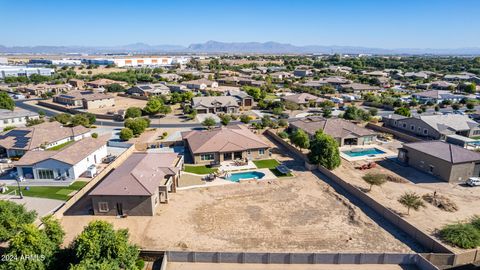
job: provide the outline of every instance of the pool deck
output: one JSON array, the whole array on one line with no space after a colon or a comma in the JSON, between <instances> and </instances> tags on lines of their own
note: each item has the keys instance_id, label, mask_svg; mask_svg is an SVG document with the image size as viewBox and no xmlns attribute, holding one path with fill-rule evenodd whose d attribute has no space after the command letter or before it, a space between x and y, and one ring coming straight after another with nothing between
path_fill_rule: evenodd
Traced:
<instances>
[{"instance_id":1,"label":"pool deck","mask_svg":"<svg viewBox=\"0 0 480 270\"><path fill-rule=\"evenodd\" d=\"M230 181L220 177L216 177L214 180L210 181L205 181L204 184L198 185L193 185L185 187L180 187L176 189L179 190L186 190L196 188L203 188L215 186L234 184L240 184L245 182L254 181L260 181L277 179L277 177L268 169L249 169L251 170L247 170L232 172L233 173L241 173L255 171L264 173L266 175L261 179L256 180L250 179L240 180L240 182L236 182ZM198 175L190 173L184 172L181 173L184 174L188 174L198 176Z\"/></svg>"},{"instance_id":2,"label":"pool deck","mask_svg":"<svg viewBox=\"0 0 480 270\"><path fill-rule=\"evenodd\" d=\"M396 157L397 155L398 154L388 149L386 149L376 144L371 144L369 145L362 145L346 146L339 147L340 155L343 159L349 161L374 160L379 159ZM353 157L347 155L347 154L343 153L343 151L347 151L355 149L368 149L371 148L375 148L384 152L384 154L376 154L373 156L369 155Z\"/></svg>"}]
</instances>

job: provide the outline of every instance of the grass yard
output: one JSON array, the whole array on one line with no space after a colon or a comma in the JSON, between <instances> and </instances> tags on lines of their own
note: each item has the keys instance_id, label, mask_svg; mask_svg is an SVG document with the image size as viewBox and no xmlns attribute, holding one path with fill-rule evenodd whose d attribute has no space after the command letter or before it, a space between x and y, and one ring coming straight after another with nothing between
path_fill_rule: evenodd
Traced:
<instances>
[{"instance_id":1,"label":"grass yard","mask_svg":"<svg viewBox=\"0 0 480 270\"><path fill-rule=\"evenodd\" d=\"M205 166L206 165L199 166L185 165L185 167L184 171L187 172L197 174L208 174L213 173L217 171L217 169Z\"/></svg>"},{"instance_id":2,"label":"grass yard","mask_svg":"<svg viewBox=\"0 0 480 270\"><path fill-rule=\"evenodd\" d=\"M294 176L290 173L284 174L277 170L276 167L281 164L276 160L274 159L270 159L266 160L262 160L254 161L252 162L260 169L267 168L277 177L285 177Z\"/></svg>"},{"instance_id":3,"label":"grass yard","mask_svg":"<svg viewBox=\"0 0 480 270\"><path fill-rule=\"evenodd\" d=\"M44 186L31 186L29 190L25 190L25 187L21 187L22 192L24 196L33 197L47 198L52 199L62 200L66 201L70 198L69 194L75 191L79 190L87 184L87 182L81 181L76 181L69 186L64 187ZM13 190L17 186L11 186L9 190Z\"/></svg>"},{"instance_id":4,"label":"grass yard","mask_svg":"<svg viewBox=\"0 0 480 270\"><path fill-rule=\"evenodd\" d=\"M45 150L52 151L56 151L61 149L70 144L74 142L73 140L71 141L69 141L55 146L47 149Z\"/></svg>"}]
</instances>

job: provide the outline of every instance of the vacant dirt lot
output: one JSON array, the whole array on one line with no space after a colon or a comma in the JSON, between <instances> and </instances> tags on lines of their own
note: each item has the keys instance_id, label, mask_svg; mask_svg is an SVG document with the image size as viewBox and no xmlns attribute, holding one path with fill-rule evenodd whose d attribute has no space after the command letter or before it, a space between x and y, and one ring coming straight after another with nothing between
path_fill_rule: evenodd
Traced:
<instances>
[{"instance_id":1,"label":"vacant dirt lot","mask_svg":"<svg viewBox=\"0 0 480 270\"><path fill-rule=\"evenodd\" d=\"M154 249L212 251L222 250L241 251L304 251L315 252L326 251L406 252L411 251L409 247L384 230L360 210L334 191L325 183L317 180L313 173L295 172L298 177L294 179L277 180L272 182L245 183L241 184L180 191L172 196L170 203L159 207L157 215L153 217L130 217L123 219L112 217L101 218L89 216L68 216L63 218L62 223L67 234L66 241L71 241L89 221L96 219L104 219L114 223L116 228L129 228L132 240L142 247Z\"/></svg>"},{"instance_id":2,"label":"vacant dirt lot","mask_svg":"<svg viewBox=\"0 0 480 270\"><path fill-rule=\"evenodd\" d=\"M342 166L333 171L338 175L352 184L366 191L369 186L361 177L368 172L393 175L405 181L404 183L387 182L380 187L373 187L368 194L383 204L401 215L420 229L434 236L437 230L445 225L465 220L470 218L476 214L480 214L480 207L477 203L480 199L480 193L478 189L469 187L462 185L443 182L429 175L410 167L405 167L400 165L393 161L379 161L377 168L371 169L367 171L361 171L354 168L362 163L351 163L344 160ZM458 211L452 212L448 212L440 209L426 202L425 207L421 208L417 211L411 210L410 215L406 215L407 209L397 201L404 192L415 192L421 196L425 194L434 194L441 195L446 197L455 203L458 207Z\"/></svg>"},{"instance_id":3,"label":"vacant dirt lot","mask_svg":"<svg viewBox=\"0 0 480 270\"><path fill-rule=\"evenodd\" d=\"M119 110L125 110L129 108L130 107L137 107L141 108L145 107L147 101L143 100L125 97L120 97L122 96L115 95L115 106L96 109L93 109L87 110L92 113L102 114L106 114L109 112L116 112Z\"/></svg>"}]
</instances>

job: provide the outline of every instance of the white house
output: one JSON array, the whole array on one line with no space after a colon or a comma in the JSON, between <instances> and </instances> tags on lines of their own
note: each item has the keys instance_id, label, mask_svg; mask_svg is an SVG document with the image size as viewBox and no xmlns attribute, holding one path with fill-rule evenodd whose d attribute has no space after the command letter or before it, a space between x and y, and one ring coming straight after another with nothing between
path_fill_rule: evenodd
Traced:
<instances>
[{"instance_id":1,"label":"white house","mask_svg":"<svg viewBox=\"0 0 480 270\"><path fill-rule=\"evenodd\" d=\"M101 163L103 158L107 156L107 148L106 144L107 138L105 137L94 138L90 137L82 139L64 147L59 150L52 151L48 150L41 150L29 151L18 160L14 164L17 170L18 176L28 180L57 180L74 181L87 171L90 166Z\"/></svg>"}]
</instances>

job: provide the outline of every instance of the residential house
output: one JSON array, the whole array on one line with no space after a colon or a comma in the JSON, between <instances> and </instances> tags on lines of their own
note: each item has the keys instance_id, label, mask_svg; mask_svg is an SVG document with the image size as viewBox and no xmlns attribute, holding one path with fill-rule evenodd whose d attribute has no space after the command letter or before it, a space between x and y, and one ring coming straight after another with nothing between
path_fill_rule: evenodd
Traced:
<instances>
[{"instance_id":1,"label":"residential house","mask_svg":"<svg viewBox=\"0 0 480 270\"><path fill-rule=\"evenodd\" d=\"M480 77L475 74L467 72L462 72L458 74L448 74L444 76L444 80L452 82L474 82L478 84L480 84Z\"/></svg>"},{"instance_id":2,"label":"residential house","mask_svg":"<svg viewBox=\"0 0 480 270\"><path fill-rule=\"evenodd\" d=\"M76 90L66 93L62 93L57 95L53 97L53 102L65 105L76 107L80 107L84 109L95 109L115 106L115 100L114 96L107 94L92 91L82 90Z\"/></svg>"},{"instance_id":3,"label":"residential house","mask_svg":"<svg viewBox=\"0 0 480 270\"><path fill-rule=\"evenodd\" d=\"M405 143L398 153L398 159L403 162L417 169L432 175L445 182L462 183L466 181L470 177L480 177L480 153L468 150L462 147L455 145L439 141L423 141L425 142Z\"/></svg>"},{"instance_id":4,"label":"residential house","mask_svg":"<svg viewBox=\"0 0 480 270\"><path fill-rule=\"evenodd\" d=\"M430 91L425 91L417 93L412 94L412 97L421 103L433 102L432 103L436 104L440 103L444 101L458 102L464 98L464 96L460 95L455 95L450 92L451 91L439 90L428 90Z\"/></svg>"},{"instance_id":5,"label":"residential house","mask_svg":"<svg viewBox=\"0 0 480 270\"><path fill-rule=\"evenodd\" d=\"M4 132L0 134L0 154L9 157L21 157L28 151L43 149L47 149L73 141L77 141L90 136L90 129L81 126L69 127L65 127L61 124L55 121L53 122L46 122L30 127L20 127Z\"/></svg>"},{"instance_id":6,"label":"residential house","mask_svg":"<svg viewBox=\"0 0 480 270\"><path fill-rule=\"evenodd\" d=\"M194 164L219 164L224 161L237 160L251 160L264 159L269 157L268 151L269 145L263 141L256 135L251 132L246 126L240 125L230 125L232 126L216 128L211 130L194 130L181 133L185 145L185 149L190 156Z\"/></svg>"},{"instance_id":7,"label":"residential house","mask_svg":"<svg viewBox=\"0 0 480 270\"><path fill-rule=\"evenodd\" d=\"M313 72L309 69L296 69L295 71L294 69L293 75L297 77L306 77L311 75L312 73Z\"/></svg>"},{"instance_id":8,"label":"residential house","mask_svg":"<svg viewBox=\"0 0 480 270\"><path fill-rule=\"evenodd\" d=\"M155 83L157 84L145 84L137 85L128 89L126 93L130 95L139 96L150 97L155 96L166 95L170 94L170 88L164 84L160 83Z\"/></svg>"},{"instance_id":9,"label":"residential house","mask_svg":"<svg viewBox=\"0 0 480 270\"><path fill-rule=\"evenodd\" d=\"M238 103L238 104L242 109L246 109L247 110L252 108L254 104L254 100L252 96L248 95L246 92L239 90L228 90L227 95L227 96L231 96L237 99Z\"/></svg>"},{"instance_id":10,"label":"residential house","mask_svg":"<svg viewBox=\"0 0 480 270\"><path fill-rule=\"evenodd\" d=\"M97 138L88 137L69 144L58 150L47 150L39 149L26 152L18 161L14 162L18 175L24 179L39 180L55 180L74 181L93 166L102 162L102 159L107 156L107 149L106 142L109 136L104 136Z\"/></svg>"},{"instance_id":11,"label":"residential house","mask_svg":"<svg viewBox=\"0 0 480 270\"><path fill-rule=\"evenodd\" d=\"M281 100L285 102L290 102L294 103L298 105L307 106L317 106L322 102L326 100L324 99L308 93L300 93L298 94L289 95L283 96L282 95Z\"/></svg>"},{"instance_id":12,"label":"residential house","mask_svg":"<svg viewBox=\"0 0 480 270\"><path fill-rule=\"evenodd\" d=\"M232 96L206 96L204 97L194 97L192 100L192 108L196 110L198 114L213 113L238 113L240 107L236 98Z\"/></svg>"},{"instance_id":13,"label":"residential house","mask_svg":"<svg viewBox=\"0 0 480 270\"><path fill-rule=\"evenodd\" d=\"M21 87L20 86L19 91L32 95L40 96L43 94L50 94L48 93L56 94L69 91L73 88L70 84L53 84L55 85L41 83L43 84L29 85L25 87Z\"/></svg>"},{"instance_id":14,"label":"residential house","mask_svg":"<svg viewBox=\"0 0 480 270\"><path fill-rule=\"evenodd\" d=\"M187 81L182 83L182 84L187 86L187 88L194 90L204 90L208 88L214 88L218 87L218 82L214 81L211 81L207 79L202 78L202 79Z\"/></svg>"},{"instance_id":15,"label":"residential house","mask_svg":"<svg viewBox=\"0 0 480 270\"><path fill-rule=\"evenodd\" d=\"M391 115L381 118L385 126L391 128L407 133L436 140L445 139L447 135L455 134L470 137L480 136L480 131L479 124L465 115L450 114L448 115L420 115L416 117L406 117L398 115Z\"/></svg>"},{"instance_id":16,"label":"residential house","mask_svg":"<svg viewBox=\"0 0 480 270\"><path fill-rule=\"evenodd\" d=\"M366 84L356 83L351 83L349 84L344 84L341 86L341 90L345 92L352 92L356 93L365 92L377 91L380 90L380 87Z\"/></svg>"},{"instance_id":17,"label":"residential house","mask_svg":"<svg viewBox=\"0 0 480 270\"><path fill-rule=\"evenodd\" d=\"M178 81L182 79L182 76L179 75L174 73L164 73L162 74L154 75L155 77L163 79L169 81Z\"/></svg>"},{"instance_id":18,"label":"residential house","mask_svg":"<svg viewBox=\"0 0 480 270\"><path fill-rule=\"evenodd\" d=\"M177 92L181 93L185 92L190 91L185 85L179 84L166 84L166 85L172 93Z\"/></svg>"},{"instance_id":19,"label":"residential house","mask_svg":"<svg viewBox=\"0 0 480 270\"><path fill-rule=\"evenodd\" d=\"M40 114L29 111L22 109L16 108L12 111L4 109L0 109L0 130L2 130L6 127L21 127L26 125L28 120L31 120L38 119Z\"/></svg>"},{"instance_id":20,"label":"residential house","mask_svg":"<svg viewBox=\"0 0 480 270\"><path fill-rule=\"evenodd\" d=\"M83 80L77 79L70 79L69 78L68 83L74 87L79 89L84 87L85 86L85 82Z\"/></svg>"},{"instance_id":21,"label":"residential house","mask_svg":"<svg viewBox=\"0 0 480 270\"><path fill-rule=\"evenodd\" d=\"M107 79L102 79L104 78L92 81L86 83L87 86L94 88L105 88L110 85L115 84L117 84L123 87L128 87L128 83L127 83L123 81L118 81Z\"/></svg>"},{"instance_id":22,"label":"residential house","mask_svg":"<svg viewBox=\"0 0 480 270\"><path fill-rule=\"evenodd\" d=\"M363 74L367 76L378 77L387 77L389 74L387 72L381 71L373 71L367 72L369 71L364 71Z\"/></svg>"},{"instance_id":23,"label":"residential house","mask_svg":"<svg viewBox=\"0 0 480 270\"><path fill-rule=\"evenodd\" d=\"M127 216L151 216L155 215L157 206L161 203L168 203L168 193L176 191L181 168L183 167L183 157L173 153L134 153L118 167L101 181L88 195L92 202L94 215Z\"/></svg>"},{"instance_id":24,"label":"residential house","mask_svg":"<svg viewBox=\"0 0 480 270\"><path fill-rule=\"evenodd\" d=\"M375 141L377 134L370 130L343 119L337 118L330 118L316 117L312 116L294 120L289 123L289 130L294 131L300 129L306 132L312 140L313 139L317 131L321 130L325 133L333 137L337 142L339 146L350 145L367 145L372 143Z\"/></svg>"},{"instance_id":25,"label":"residential house","mask_svg":"<svg viewBox=\"0 0 480 270\"><path fill-rule=\"evenodd\" d=\"M415 80L426 79L430 76L426 73L424 72L406 72L403 76L403 77Z\"/></svg>"}]
</instances>

